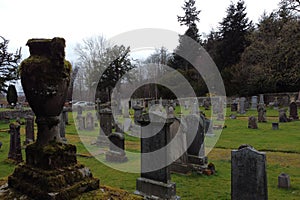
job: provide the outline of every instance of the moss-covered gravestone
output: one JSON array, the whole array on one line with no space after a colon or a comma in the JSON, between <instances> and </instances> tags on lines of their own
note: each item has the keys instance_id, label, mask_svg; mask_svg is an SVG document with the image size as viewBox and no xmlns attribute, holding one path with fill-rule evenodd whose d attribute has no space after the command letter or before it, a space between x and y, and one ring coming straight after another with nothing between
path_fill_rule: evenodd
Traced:
<instances>
[{"instance_id":1,"label":"moss-covered gravestone","mask_svg":"<svg viewBox=\"0 0 300 200\"><path fill-rule=\"evenodd\" d=\"M65 40L62 38L55 38L51 39L31 39L27 42L30 52L30 57L24 60L21 64L20 69L22 86L29 104L36 115L36 121L38 129L37 138L36 142L26 147L26 163L19 165L8 179L8 186L35 199L70 199L82 193L99 188L99 180L94 178L89 169L77 163L76 154L76 146L63 143L58 130L59 116L62 110L65 101L70 79L71 66L69 62L65 60Z\"/></svg>"}]
</instances>

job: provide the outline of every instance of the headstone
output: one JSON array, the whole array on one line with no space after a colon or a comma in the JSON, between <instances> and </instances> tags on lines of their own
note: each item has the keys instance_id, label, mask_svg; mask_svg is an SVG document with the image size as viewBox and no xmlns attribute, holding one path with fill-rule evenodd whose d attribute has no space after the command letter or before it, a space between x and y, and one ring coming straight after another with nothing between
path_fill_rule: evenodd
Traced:
<instances>
[{"instance_id":1,"label":"headstone","mask_svg":"<svg viewBox=\"0 0 300 200\"><path fill-rule=\"evenodd\" d=\"M209 110L210 109L210 105L209 100L205 99L204 102L204 108L205 110Z\"/></svg>"},{"instance_id":2,"label":"headstone","mask_svg":"<svg viewBox=\"0 0 300 200\"><path fill-rule=\"evenodd\" d=\"M289 175L285 173L281 173L278 177L278 187L281 188L289 189L290 187L290 177Z\"/></svg>"},{"instance_id":3,"label":"headstone","mask_svg":"<svg viewBox=\"0 0 300 200\"><path fill-rule=\"evenodd\" d=\"M94 130L94 124L95 126L94 122L94 118L92 113L90 112L88 112L86 116L86 130L90 130L88 131Z\"/></svg>"},{"instance_id":4,"label":"headstone","mask_svg":"<svg viewBox=\"0 0 300 200\"><path fill-rule=\"evenodd\" d=\"M253 129L258 129L257 122L257 121L256 117L252 116L251 115L248 119L248 128Z\"/></svg>"},{"instance_id":5,"label":"headstone","mask_svg":"<svg viewBox=\"0 0 300 200\"><path fill-rule=\"evenodd\" d=\"M289 122L290 121L287 117L286 113L286 109L282 108L280 109L279 110L279 122Z\"/></svg>"},{"instance_id":6,"label":"headstone","mask_svg":"<svg viewBox=\"0 0 300 200\"><path fill-rule=\"evenodd\" d=\"M85 117L81 115L77 115L78 130L85 130Z\"/></svg>"},{"instance_id":7,"label":"headstone","mask_svg":"<svg viewBox=\"0 0 300 200\"><path fill-rule=\"evenodd\" d=\"M274 110L278 110L279 106L278 98L276 97L275 96L273 107Z\"/></svg>"},{"instance_id":8,"label":"headstone","mask_svg":"<svg viewBox=\"0 0 300 200\"><path fill-rule=\"evenodd\" d=\"M148 127L143 129L142 128L141 147L141 177L137 179L136 184L136 194L144 196L144 198L155 199L179 199L176 195L176 184L171 181L170 173L167 162L169 153L167 148L162 148L167 145L170 140L170 126L174 119L163 119L159 116L155 116L153 113L152 119L150 124L149 116L144 116L137 121L143 127ZM163 149L163 153L158 156L152 152ZM157 170L153 170L153 168L157 168ZM151 152L153 154L148 154ZM159 166L163 166L162 168Z\"/></svg>"},{"instance_id":9,"label":"headstone","mask_svg":"<svg viewBox=\"0 0 300 200\"><path fill-rule=\"evenodd\" d=\"M173 105L172 107L171 105L168 109L168 117L170 118L174 118L175 117Z\"/></svg>"},{"instance_id":10,"label":"headstone","mask_svg":"<svg viewBox=\"0 0 300 200\"><path fill-rule=\"evenodd\" d=\"M299 108L300 105L300 90L297 96L296 103Z\"/></svg>"},{"instance_id":11,"label":"headstone","mask_svg":"<svg viewBox=\"0 0 300 200\"><path fill-rule=\"evenodd\" d=\"M279 128L279 123L275 122L273 122L272 125L272 129L274 130L278 130Z\"/></svg>"},{"instance_id":12,"label":"headstone","mask_svg":"<svg viewBox=\"0 0 300 200\"><path fill-rule=\"evenodd\" d=\"M83 108L80 106L78 106L77 109L77 113L78 117L80 114L81 116L83 112Z\"/></svg>"},{"instance_id":13,"label":"headstone","mask_svg":"<svg viewBox=\"0 0 300 200\"><path fill-rule=\"evenodd\" d=\"M264 101L264 95L262 94L260 94L260 97L259 104L265 104Z\"/></svg>"},{"instance_id":14,"label":"headstone","mask_svg":"<svg viewBox=\"0 0 300 200\"><path fill-rule=\"evenodd\" d=\"M97 138L96 144L101 146L104 145L108 145L109 143L108 137L112 132L112 122L113 118L112 117L112 113L111 109L107 108L103 108L105 109L101 109L99 114L100 122L100 126L99 135Z\"/></svg>"},{"instance_id":15,"label":"headstone","mask_svg":"<svg viewBox=\"0 0 300 200\"><path fill-rule=\"evenodd\" d=\"M241 114L245 114L246 113L245 108L245 104L246 98L245 97L241 97L239 103L240 101L240 109L239 113Z\"/></svg>"},{"instance_id":16,"label":"headstone","mask_svg":"<svg viewBox=\"0 0 300 200\"><path fill-rule=\"evenodd\" d=\"M9 129L10 137L10 146L9 151L8 158L13 160L19 163L23 161L22 156L21 148L20 131L20 124L16 123L12 123L9 125L10 131Z\"/></svg>"},{"instance_id":17,"label":"headstone","mask_svg":"<svg viewBox=\"0 0 300 200\"><path fill-rule=\"evenodd\" d=\"M109 146L109 150L106 154L106 160L110 162L125 162L128 160L125 153L124 148L125 150L124 136L122 133L118 132L114 132L109 135L110 144Z\"/></svg>"},{"instance_id":18,"label":"headstone","mask_svg":"<svg viewBox=\"0 0 300 200\"><path fill-rule=\"evenodd\" d=\"M231 200L267 200L268 198L267 184L266 165L266 154L263 152L259 152L252 148L248 146L243 146L236 150L232 150L231 153Z\"/></svg>"},{"instance_id":19,"label":"headstone","mask_svg":"<svg viewBox=\"0 0 300 200\"><path fill-rule=\"evenodd\" d=\"M25 133L26 135L25 144L29 144L29 143L34 141L35 140L34 137L34 117L30 115L28 115L25 119Z\"/></svg>"},{"instance_id":20,"label":"headstone","mask_svg":"<svg viewBox=\"0 0 300 200\"><path fill-rule=\"evenodd\" d=\"M258 113L258 122L267 122L266 115L266 109L264 105L265 104L259 104L257 109Z\"/></svg>"},{"instance_id":21,"label":"headstone","mask_svg":"<svg viewBox=\"0 0 300 200\"><path fill-rule=\"evenodd\" d=\"M187 101L184 101L184 109L187 110L189 109L189 101L185 100Z\"/></svg>"},{"instance_id":22,"label":"headstone","mask_svg":"<svg viewBox=\"0 0 300 200\"><path fill-rule=\"evenodd\" d=\"M237 106L239 105L235 102L234 101L231 105L231 112L236 112L237 110Z\"/></svg>"},{"instance_id":23,"label":"headstone","mask_svg":"<svg viewBox=\"0 0 300 200\"><path fill-rule=\"evenodd\" d=\"M64 114L62 111L59 117L59 128L60 136L62 140L62 141L66 142L67 140L65 136L65 126L66 126Z\"/></svg>"},{"instance_id":24,"label":"headstone","mask_svg":"<svg viewBox=\"0 0 300 200\"><path fill-rule=\"evenodd\" d=\"M292 120L296 120L299 119L298 114L297 104L294 102L293 101L290 105L290 116L288 117Z\"/></svg>"}]
</instances>

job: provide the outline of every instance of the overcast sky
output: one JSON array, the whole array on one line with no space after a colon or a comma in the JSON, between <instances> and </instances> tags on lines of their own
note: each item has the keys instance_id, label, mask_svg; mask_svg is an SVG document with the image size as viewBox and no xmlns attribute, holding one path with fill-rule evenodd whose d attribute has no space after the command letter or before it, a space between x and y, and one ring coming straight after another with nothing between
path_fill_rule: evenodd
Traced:
<instances>
[{"instance_id":1,"label":"overcast sky","mask_svg":"<svg viewBox=\"0 0 300 200\"><path fill-rule=\"evenodd\" d=\"M86 1L77 0L0 0L0 11L1 27L0 35L10 40L9 46L14 49L18 47L22 46L22 50L23 58L28 57L28 48L24 46L29 38L51 38L57 36L66 38L67 44L67 59L74 59L73 49L76 43L80 42L85 38L98 35L103 35L107 38L109 38L127 31L142 28L161 28L171 30L183 34L187 27L181 27L177 20L177 15L183 15L182 7L185 0L84 0ZM230 4L231 0L196 0L196 7L201 11L200 16L200 22L198 26L200 33L208 33L212 28L216 28L226 15L226 10ZM277 8L279 0L245 0L249 19L256 23L264 11L268 13ZM232 0L234 3L238 0Z\"/></svg>"}]
</instances>

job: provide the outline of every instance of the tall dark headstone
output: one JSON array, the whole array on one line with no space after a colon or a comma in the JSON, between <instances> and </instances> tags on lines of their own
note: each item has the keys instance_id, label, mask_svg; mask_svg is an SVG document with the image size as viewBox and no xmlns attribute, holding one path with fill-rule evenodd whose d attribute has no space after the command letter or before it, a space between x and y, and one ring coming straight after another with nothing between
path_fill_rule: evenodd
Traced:
<instances>
[{"instance_id":1,"label":"tall dark headstone","mask_svg":"<svg viewBox=\"0 0 300 200\"><path fill-rule=\"evenodd\" d=\"M23 161L22 156L21 147L20 130L20 124L16 123L12 123L9 125L10 131L9 129L10 137L10 146L9 151L8 158L13 160L19 163Z\"/></svg>"},{"instance_id":2,"label":"tall dark headstone","mask_svg":"<svg viewBox=\"0 0 300 200\"><path fill-rule=\"evenodd\" d=\"M27 117L26 115L25 121L26 119L25 124L25 133L26 135L25 144L29 144L29 143L34 141L35 140L34 137L34 117L30 115L28 115Z\"/></svg>"},{"instance_id":3,"label":"tall dark headstone","mask_svg":"<svg viewBox=\"0 0 300 200\"><path fill-rule=\"evenodd\" d=\"M248 119L248 128L251 129L258 129L257 122L257 121L256 117L252 116L251 115Z\"/></svg>"},{"instance_id":4,"label":"tall dark headstone","mask_svg":"<svg viewBox=\"0 0 300 200\"><path fill-rule=\"evenodd\" d=\"M297 104L294 102L293 101L290 105L290 116L288 117L292 120L296 120L299 119L298 114Z\"/></svg>"},{"instance_id":5,"label":"tall dark headstone","mask_svg":"<svg viewBox=\"0 0 300 200\"><path fill-rule=\"evenodd\" d=\"M232 150L231 153L231 199L234 200L267 200L268 198L267 184L266 163L266 154L262 152L259 152L249 146L243 145L237 150Z\"/></svg>"},{"instance_id":6,"label":"tall dark headstone","mask_svg":"<svg viewBox=\"0 0 300 200\"><path fill-rule=\"evenodd\" d=\"M290 120L289 118L288 120L286 113L286 109L282 108L280 109L279 110L279 122L289 122Z\"/></svg>"},{"instance_id":7,"label":"tall dark headstone","mask_svg":"<svg viewBox=\"0 0 300 200\"><path fill-rule=\"evenodd\" d=\"M111 109L107 108L104 108L100 110L99 114L100 126L99 135L97 138L96 144L99 145L108 145L109 143L108 137L112 132L112 122L113 118L112 117L112 113Z\"/></svg>"},{"instance_id":8,"label":"tall dark headstone","mask_svg":"<svg viewBox=\"0 0 300 200\"><path fill-rule=\"evenodd\" d=\"M153 114L150 121L149 115L143 115L143 118L139 118L138 123L143 127L142 131L141 146L142 157L141 158L141 177L137 179L136 186L136 191L135 193L143 196L147 198L152 198L161 199L168 200L179 199L176 195L176 184L171 181L170 174L168 166L168 159L169 150L166 148L164 148L170 140L170 126L174 119L165 119L160 116ZM161 154L159 155L152 152L163 149Z\"/></svg>"}]
</instances>

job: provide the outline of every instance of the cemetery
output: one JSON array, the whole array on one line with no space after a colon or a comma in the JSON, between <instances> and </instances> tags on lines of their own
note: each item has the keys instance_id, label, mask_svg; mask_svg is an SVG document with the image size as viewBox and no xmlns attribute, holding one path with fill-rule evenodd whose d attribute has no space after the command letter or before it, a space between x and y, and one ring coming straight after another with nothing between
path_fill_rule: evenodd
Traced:
<instances>
[{"instance_id":1,"label":"cemetery","mask_svg":"<svg viewBox=\"0 0 300 200\"><path fill-rule=\"evenodd\" d=\"M66 39L62 37L28 39L26 45L30 56L22 59L21 48L14 54L6 51L9 40L0 35L0 200L91 200L197 200L201 199L264 200L289 200L300 199L300 86L299 55L300 27L299 18L300 0L280 1L278 10L270 14L264 13L256 26L246 17L244 1L231 2L218 31L202 36L197 27L199 11L195 6L195 0L185 0L184 5L185 16L177 16L178 23L188 28L183 35L178 35L177 46L172 54L167 47L162 46L144 59L131 57L131 47L120 44L113 45L102 36L96 39L87 39L75 47L77 58L76 62L66 60ZM133 37L145 41L154 35L147 32L149 38ZM170 35L155 39L167 40L171 34L165 30Z\"/></svg>"}]
</instances>

